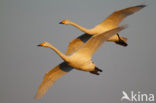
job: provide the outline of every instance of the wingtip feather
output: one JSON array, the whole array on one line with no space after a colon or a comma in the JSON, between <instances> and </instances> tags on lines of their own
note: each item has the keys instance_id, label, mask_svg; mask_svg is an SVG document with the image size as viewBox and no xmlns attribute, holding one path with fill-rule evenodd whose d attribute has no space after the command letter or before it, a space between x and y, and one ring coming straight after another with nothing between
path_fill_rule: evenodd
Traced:
<instances>
[{"instance_id":1,"label":"wingtip feather","mask_svg":"<svg viewBox=\"0 0 156 103\"><path fill-rule=\"evenodd\" d=\"M128 24L125 24L118 27L121 29L126 29L128 26Z\"/></svg>"},{"instance_id":2,"label":"wingtip feather","mask_svg":"<svg viewBox=\"0 0 156 103\"><path fill-rule=\"evenodd\" d=\"M143 4L141 5L136 6L139 7L143 8L147 6L148 5Z\"/></svg>"}]
</instances>

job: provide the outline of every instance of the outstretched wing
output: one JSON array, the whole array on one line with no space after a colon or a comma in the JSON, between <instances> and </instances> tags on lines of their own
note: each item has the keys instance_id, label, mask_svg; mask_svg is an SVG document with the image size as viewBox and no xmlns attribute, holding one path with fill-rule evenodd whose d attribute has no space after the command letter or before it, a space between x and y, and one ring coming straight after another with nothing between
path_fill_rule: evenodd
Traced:
<instances>
[{"instance_id":1,"label":"outstretched wing","mask_svg":"<svg viewBox=\"0 0 156 103\"><path fill-rule=\"evenodd\" d=\"M68 48L66 54L66 55L70 55L75 52L86 42L93 36L88 34L87 34L83 34L81 35L75 39L70 42L68 46Z\"/></svg>"},{"instance_id":2,"label":"outstretched wing","mask_svg":"<svg viewBox=\"0 0 156 103\"><path fill-rule=\"evenodd\" d=\"M110 30L100 34L95 35L84 44L78 51L73 54L74 55L82 55L87 58L90 59L91 59L92 56L97 50L104 42L105 41L110 37L114 35L124 29L126 26L122 26L118 27L114 29Z\"/></svg>"},{"instance_id":3,"label":"outstretched wing","mask_svg":"<svg viewBox=\"0 0 156 103\"><path fill-rule=\"evenodd\" d=\"M64 62L58 65L54 68L45 74L45 75L41 84L40 85L40 86L35 96L35 99L39 99L43 97L43 96L47 91L56 81L57 80L61 77L68 73L68 72L72 70L72 66L71 68L66 62Z\"/></svg>"},{"instance_id":4,"label":"outstretched wing","mask_svg":"<svg viewBox=\"0 0 156 103\"><path fill-rule=\"evenodd\" d=\"M147 6L145 5L139 5L135 6L127 8L120 10L114 12L101 23L96 26L95 27L94 29L99 27L103 27L112 28L117 27L120 22L125 18L130 15L131 15L145 7Z\"/></svg>"}]
</instances>

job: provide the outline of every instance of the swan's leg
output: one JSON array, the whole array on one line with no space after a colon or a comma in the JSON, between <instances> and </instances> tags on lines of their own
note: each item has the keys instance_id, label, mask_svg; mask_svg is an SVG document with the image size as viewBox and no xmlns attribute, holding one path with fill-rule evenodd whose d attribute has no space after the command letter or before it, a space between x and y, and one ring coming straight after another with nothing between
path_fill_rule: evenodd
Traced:
<instances>
[{"instance_id":1,"label":"swan's leg","mask_svg":"<svg viewBox=\"0 0 156 103\"><path fill-rule=\"evenodd\" d=\"M91 71L89 72L96 75L101 75L97 72L99 71Z\"/></svg>"},{"instance_id":2,"label":"swan's leg","mask_svg":"<svg viewBox=\"0 0 156 103\"><path fill-rule=\"evenodd\" d=\"M97 67L95 67L95 71L99 72L97 71L102 72L104 72L102 70Z\"/></svg>"},{"instance_id":3,"label":"swan's leg","mask_svg":"<svg viewBox=\"0 0 156 103\"><path fill-rule=\"evenodd\" d=\"M95 67L95 70L90 72L90 73L98 75L101 75L97 72L102 72L102 70L97 67Z\"/></svg>"},{"instance_id":4,"label":"swan's leg","mask_svg":"<svg viewBox=\"0 0 156 103\"><path fill-rule=\"evenodd\" d=\"M128 44L120 38L119 34L117 32L116 36L117 35L119 40L114 43L124 46L127 46Z\"/></svg>"}]
</instances>

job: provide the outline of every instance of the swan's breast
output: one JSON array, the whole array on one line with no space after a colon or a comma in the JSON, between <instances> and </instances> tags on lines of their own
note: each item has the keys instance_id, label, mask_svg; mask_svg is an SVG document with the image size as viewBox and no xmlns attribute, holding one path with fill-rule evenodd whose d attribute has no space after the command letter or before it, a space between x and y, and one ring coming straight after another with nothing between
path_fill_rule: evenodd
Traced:
<instances>
[{"instance_id":1,"label":"swan's breast","mask_svg":"<svg viewBox=\"0 0 156 103\"><path fill-rule=\"evenodd\" d=\"M86 57L78 55L74 54L76 55L70 57L70 60L69 65L75 68L76 69L82 70L85 71L90 71L94 70L95 65L88 59Z\"/></svg>"}]
</instances>

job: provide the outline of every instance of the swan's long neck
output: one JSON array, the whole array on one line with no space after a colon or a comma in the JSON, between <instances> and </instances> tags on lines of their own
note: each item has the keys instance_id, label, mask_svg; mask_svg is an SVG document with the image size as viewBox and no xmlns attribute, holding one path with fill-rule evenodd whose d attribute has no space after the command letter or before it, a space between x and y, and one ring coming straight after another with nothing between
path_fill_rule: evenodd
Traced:
<instances>
[{"instance_id":1,"label":"swan's long neck","mask_svg":"<svg viewBox=\"0 0 156 103\"><path fill-rule=\"evenodd\" d=\"M87 33L88 34L93 35L93 32L92 34L91 30L85 28L73 22L70 23L70 24L79 29L83 32Z\"/></svg>"},{"instance_id":2,"label":"swan's long neck","mask_svg":"<svg viewBox=\"0 0 156 103\"><path fill-rule=\"evenodd\" d=\"M69 58L58 50L58 49L51 45L48 46L48 47L56 52L64 61L68 62L69 60Z\"/></svg>"}]
</instances>

